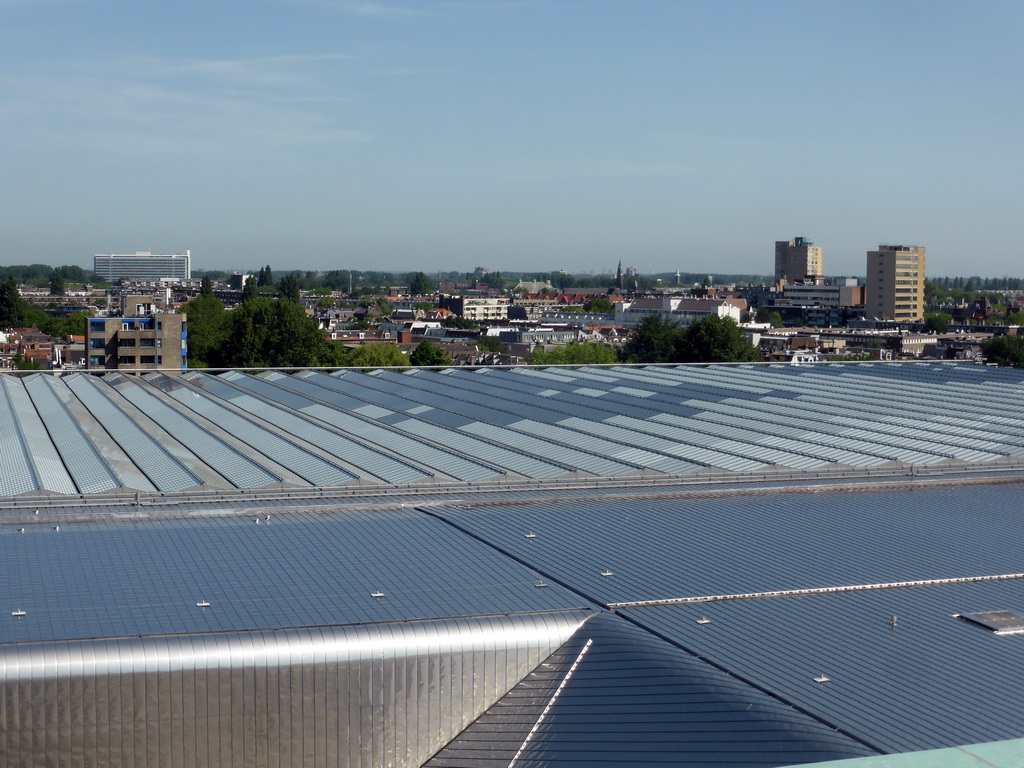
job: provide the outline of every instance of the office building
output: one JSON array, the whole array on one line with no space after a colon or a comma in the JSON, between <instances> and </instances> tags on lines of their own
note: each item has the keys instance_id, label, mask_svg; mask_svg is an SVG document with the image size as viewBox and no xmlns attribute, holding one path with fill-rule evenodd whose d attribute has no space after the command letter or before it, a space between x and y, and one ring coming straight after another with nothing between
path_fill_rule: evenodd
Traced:
<instances>
[{"instance_id":1,"label":"office building","mask_svg":"<svg viewBox=\"0 0 1024 768\"><path fill-rule=\"evenodd\" d=\"M186 250L184 254L153 254L149 252L137 252L133 254L96 254L94 258L94 270L101 279L111 282L124 279L139 281L185 280L191 279L190 262L190 250Z\"/></svg>"},{"instance_id":2,"label":"office building","mask_svg":"<svg viewBox=\"0 0 1024 768\"><path fill-rule=\"evenodd\" d=\"M797 237L790 241L775 241L775 282L785 281L786 283L813 281L823 277L822 258L822 248L801 237Z\"/></svg>"},{"instance_id":3,"label":"office building","mask_svg":"<svg viewBox=\"0 0 1024 768\"><path fill-rule=\"evenodd\" d=\"M922 320L924 316L925 263L925 248L921 246L891 245L879 245L878 249L867 253L865 301L866 318L909 322Z\"/></svg>"},{"instance_id":4,"label":"office building","mask_svg":"<svg viewBox=\"0 0 1024 768\"><path fill-rule=\"evenodd\" d=\"M149 297L128 296L124 301L125 308L124 315L119 317L88 318L86 350L87 369L112 369L184 370L187 364L186 339L187 332L186 315L172 312L156 312Z\"/></svg>"}]
</instances>

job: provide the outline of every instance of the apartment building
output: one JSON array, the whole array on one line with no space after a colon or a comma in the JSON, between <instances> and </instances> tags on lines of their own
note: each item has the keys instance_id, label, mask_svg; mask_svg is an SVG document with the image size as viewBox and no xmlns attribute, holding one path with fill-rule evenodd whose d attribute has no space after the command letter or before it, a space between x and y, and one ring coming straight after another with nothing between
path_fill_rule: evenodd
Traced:
<instances>
[{"instance_id":1,"label":"apartment building","mask_svg":"<svg viewBox=\"0 0 1024 768\"><path fill-rule=\"evenodd\" d=\"M86 343L86 360L88 369L112 369L185 370L187 363L187 316L181 313L157 312L149 297L126 297L123 317L89 318Z\"/></svg>"},{"instance_id":2,"label":"apartment building","mask_svg":"<svg viewBox=\"0 0 1024 768\"><path fill-rule=\"evenodd\" d=\"M925 247L912 245L883 245L876 250L867 252L865 295L865 314L867 318L900 321L918 321L924 318L925 260Z\"/></svg>"},{"instance_id":3,"label":"apartment building","mask_svg":"<svg viewBox=\"0 0 1024 768\"><path fill-rule=\"evenodd\" d=\"M790 283L795 282L811 282L823 278L822 255L823 249L802 237L797 237L790 241L775 241L775 271L774 275L776 283L783 281Z\"/></svg>"}]
</instances>

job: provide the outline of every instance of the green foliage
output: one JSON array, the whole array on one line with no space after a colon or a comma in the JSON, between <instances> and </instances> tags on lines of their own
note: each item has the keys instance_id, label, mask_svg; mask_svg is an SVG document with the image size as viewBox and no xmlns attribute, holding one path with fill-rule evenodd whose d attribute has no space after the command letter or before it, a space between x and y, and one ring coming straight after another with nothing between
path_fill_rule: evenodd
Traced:
<instances>
[{"instance_id":1,"label":"green foliage","mask_svg":"<svg viewBox=\"0 0 1024 768\"><path fill-rule=\"evenodd\" d=\"M187 338L189 367L221 367L225 366L226 348L231 329L232 317L226 310L221 300L210 294L197 297L183 305L182 310L187 316L188 322Z\"/></svg>"},{"instance_id":2,"label":"green foliage","mask_svg":"<svg viewBox=\"0 0 1024 768\"><path fill-rule=\"evenodd\" d=\"M762 360L761 352L750 343L744 330L731 319L709 315L683 328L659 315L648 315L633 332L622 349L623 361L638 363L687 362L753 362Z\"/></svg>"},{"instance_id":3,"label":"green foliage","mask_svg":"<svg viewBox=\"0 0 1024 768\"><path fill-rule=\"evenodd\" d=\"M583 309L587 312L609 314L614 313L614 306L608 299L599 297L589 300L584 304Z\"/></svg>"},{"instance_id":4,"label":"green foliage","mask_svg":"<svg viewBox=\"0 0 1024 768\"><path fill-rule=\"evenodd\" d=\"M202 275L201 284L200 295L204 297L213 297L213 283L209 275Z\"/></svg>"},{"instance_id":5,"label":"green foliage","mask_svg":"<svg viewBox=\"0 0 1024 768\"><path fill-rule=\"evenodd\" d=\"M13 275L8 275L7 279L0 284L0 328L10 328L18 326L22 323L27 305L21 298L16 279Z\"/></svg>"},{"instance_id":6,"label":"green foliage","mask_svg":"<svg viewBox=\"0 0 1024 768\"><path fill-rule=\"evenodd\" d=\"M243 302L257 298L259 295L257 280L251 277L248 277L243 284L242 297Z\"/></svg>"},{"instance_id":7,"label":"green foliage","mask_svg":"<svg viewBox=\"0 0 1024 768\"><path fill-rule=\"evenodd\" d=\"M64 296L66 293L66 282L63 276L55 269L54 272L49 281L49 290L51 295L58 296Z\"/></svg>"},{"instance_id":8,"label":"green foliage","mask_svg":"<svg viewBox=\"0 0 1024 768\"><path fill-rule=\"evenodd\" d=\"M752 362L761 361L763 357L759 350L749 342L746 332L735 323L731 318L708 315L690 324L676 342L676 360L680 362Z\"/></svg>"},{"instance_id":9,"label":"green foliage","mask_svg":"<svg viewBox=\"0 0 1024 768\"><path fill-rule=\"evenodd\" d=\"M1011 366L1017 368L1024 368L1024 336L1016 335L1011 335L995 337L982 342L981 346L984 354L988 361L997 363L1002 366Z\"/></svg>"},{"instance_id":10,"label":"green foliage","mask_svg":"<svg viewBox=\"0 0 1024 768\"><path fill-rule=\"evenodd\" d=\"M39 362L34 360L28 360L20 352L15 354L12 360L12 365L16 370L27 371L40 370L41 366Z\"/></svg>"},{"instance_id":11,"label":"green foliage","mask_svg":"<svg viewBox=\"0 0 1024 768\"><path fill-rule=\"evenodd\" d=\"M317 308L321 310L327 310L335 308L337 305L337 303L333 296L323 296L317 303Z\"/></svg>"},{"instance_id":12,"label":"green foliage","mask_svg":"<svg viewBox=\"0 0 1024 768\"><path fill-rule=\"evenodd\" d=\"M407 281L410 294L414 296L429 293L434 290L434 283L424 272L414 272L407 275Z\"/></svg>"},{"instance_id":13,"label":"green foliage","mask_svg":"<svg viewBox=\"0 0 1024 768\"><path fill-rule=\"evenodd\" d=\"M397 345L382 343L372 343L362 345L348 353L341 364L348 367L372 367L405 366L409 364L409 360Z\"/></svg>"},{"instance_id":14,"label":"green foliage","mask_svg":"<svg viewBox=\"0 0 1024 768\"><path fill-rule=\"evenodd\" d=\"M924 332L929 333L944 333L948 332L949 323L952 319L951 315L944 313L930 313L925 315L923 327Z\"/></svg>"},{"instance_id":15,"label":"green foliage","mask_svg":"<svg viewBox=\"0 0 1024 768\"><path fill-rule=\"evenodd\" d=\"M303 367L320 365L322 359L330 357L323 334L307 315L301 306L291 301L277 301L265 298L256 298L244 302L231 313L230 329L224 356L226 366L234 367Z\"/></svg>"},{"instance_id":16,"label":"green foliage","mask_svg":"<svg viewBox=\"0 0 1024 768\"><path fill-rule=\"evenodd\" d=\"M610 364L618 362L618 353L612 348L602 343L572 342L566 345L558 347L548 353L538 349L531 354L530 363L534 365L547 365L568 364L577 365L600 364Z\"/></svg>"},{"instance_id":17,"label":"green foliage","mask_svg":"<svg viewBox=\"0 0 1024 768\"><path fill-rule=\"evenodd\" d=\"M376 310L381 316L390 316L394 310L393 305L383 297L379 297L376 301L374 306Z\"/></svg>"},{"instance_id":18,"label":"green foliage","mask_svg":"<svg viewBox=\"0 0 1024 768\"><path fill-rule=\"evenodd\" d=\"M423 340L416 348L410 356L409 361L415 366L442 366L449 365L453 362L442 350L436 347L427 340Z\"/></svg>"},{"instance_id":19,"label":"green foliage","mask_svg":"<svg viewBox=\"0 0 1024 768\"><path fill-rule=\"evenodd\" d=\"M775 311L768 307L759 307L755 315L755 322L760 323L769 323L772 328L779 328L783 327L783 321L779 312Z\"/></svg>"},{"instance_id":20,"label":"green foliage","mask_svg":"<svg viewBox=\"0 0 1024 768\"><path fill-rule=\"evenodd\" d=\"M504 350L504 345L502 344L497 336L480 336L476 341L476 345L479 350L495 353L502 353Z\"/></svg>"},{"instance_id":21,"label":"green foliage","mask_svg":"<svg viewBox=\"0 0 1024 768\"><path fill-rule=\"evenodd\" d=\"M273 274L270 266L267 265L259 270L256 281L257 287L268 287L274 284Z\"/></svg>"},{"instance_id":22,"label":"green foliage","mask_svg":"<svg viewBox=\"0 0 1024 768\"><path fill-rule=\"evenodd\" d=\"M417 302L413 304L415 309L419 311L428 312L433 309L433 305L429 302Z\"/></svg>"},{"instance_id":23,"label":"green foliage","mask_svg":"<svg viewBox=\"0 0 1024 768\"><path fill-rule=\"evenodd\" d=\"M473 321L457 315L449 315L442 323L444 327L468 330L475 330L479 328L479 325Z\"/></svg>"},{"instance_id":24,"label":"green foliage","mask_svg":"<svg viewBox=\"0 0 1024 768\"><path fill-rule=\"evenodd\" d=\"M287 274L281 278L278 284L278 288L279 298L296 303L301 302L301 293L299 279L293 274Z\"/></svg>"},{"instance_id":25,"label":"green foliage","mask_svg":"<svg viewBox=\"0 0 1024 768\"><path fill-rule=\"evenodd\" d=\"M683 331L678 324L656 313L645 317L631 333L623 347L621 354L623 361L631 363L651 363L674 362L676 339Z\"/></svg>"},{"instance_id":26,"label":"green foliage","mask_svg":"<svg viewBox=\"0 0 1024 768\"><path fill-rule=\"evenodd\" d=\"M1024 312L1009 313L1006 318L1006 323L1009 325L1024 325Z\"/></svg>"}]
</instances>

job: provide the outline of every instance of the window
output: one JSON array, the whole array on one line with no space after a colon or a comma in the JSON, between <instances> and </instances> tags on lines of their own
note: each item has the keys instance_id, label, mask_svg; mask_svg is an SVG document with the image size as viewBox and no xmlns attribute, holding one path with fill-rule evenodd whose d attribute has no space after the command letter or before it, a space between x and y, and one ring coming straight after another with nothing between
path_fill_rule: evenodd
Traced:
<instances>
[{"instance_id":1,"label":"window","mask_svg":"<svg viewBox=\"0 0 1024 768\"><path fill-rule=\"evenodd\" d=\"M90 338L90 342L89 347L94 350L98 350L104 349L105 345L105 339L93 337L94 338Z\"/></svg>"},{"instance_id":2,"label":"window","mask_svg":"<svg viewBox=\"0 0 1024 768\"><path fill-rule=\"evenodd\" d=\"M156 320L156 330L158 331L162 330L162 321L158 320L157 322Z\"/></svg>"},{"instance_id":3,"label":"window","mask_svg":"<svg viewBox=\"0 0 1024 768\"><path fill-rule=\"evenodd\" d=\"M132 330L132 325L131 321L124 321L126 322L122 322L121 329L124 330Z\"/></svg>"},{"instance_id":4,"label":"window","mask_svg":"<svg viewBox=\"0 0 1024 768\"><path fill-rule=\"evenodd\" d=\"M162 339L156 339L156 347L158 348L162 348Z\"/></svg>"},{"instance_id":5,"label":"window","mask_svg":"<svg viewBox=\"0 0 1024 768\"><path fill-rule=\"evenodd\" d=\"M136 339L132 338L118 338L118 347L136 347Z\"/></svg>"},{"instance_id":6,"label":"window","mask_svg":"<svg viewBox=\"0 0 1024 768\"><path fill-rule=\"evenodd\" d=\"M104 367L104 360L103 356L95 355L89 357L89 367Z\"/></svg>"},{"instance_id":7,"label":"window","mask_svg":"<svg viewBox=\"0 0 1024 768\"><path fill-rule=\"evenodd\" d=\"M156 364L158 365L162 365L162 355L157 355L156 358Z\"/></svg>"},{"instance_id":8,"label":"window","mask_svg":"<svg viewBox=\"0 0 1024 768\"><path fill-rule=\"evenodd\" d=\"M155 356L144 356L139 357L139 363L143 365L151 365L156 363L156 359Z\"/></svg>"},{"instance_id":9,"label":"window","mask_svg":"<svg viewBox=\"0 0 1024 768\"><path fill-rule=\"evenodd\" d=\"M156 347L156 339L148 339L144 338L139 340L139 347Z\"/></svg>"},{"instance_id":10,"label":"window","mask_svg":"<svg viewBox=\"0 0 1024 768\"><path fill-rule=\"evenodd\" d=\"M133 356L122 356L124 355L118 357L118 366L134 366L136 363L136 358Z\"/></svg>"}]
</instances>

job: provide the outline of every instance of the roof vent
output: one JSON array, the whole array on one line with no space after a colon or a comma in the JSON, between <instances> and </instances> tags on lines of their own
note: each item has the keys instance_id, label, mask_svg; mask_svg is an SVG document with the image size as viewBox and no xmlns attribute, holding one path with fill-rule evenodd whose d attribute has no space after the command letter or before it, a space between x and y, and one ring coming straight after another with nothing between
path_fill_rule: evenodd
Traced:
<instances>
[{"instance_id":1,"label":"roof vent","mask_svg":"<svg viewBox=\"0 0 1024 768\"><path fill-rule=\"evenodd\" d=\"M1024 617L1010 611L1002 610L962 614L958 617L986 628L998 635L1024 634Z\"/></svg>"},{"instance_id":2,"label":"roof vent","mask_svg":"<svg viewBox=\"0 0 1024 768\"><path fill-rule=\"evenodd\" d=\"M26 611L25 611L21 609L16 609L18 610L12 611L11 615L14 617L22 617L26 615Z\"/></svg>"},{"instance_id":3,"label":"roof vent","mask_svg":"<svg viewBox=\"0 0 1024 768\"><path fill-rule=\"evenodd\" d=\"M813 679L815 683L821 684L825 684L831 682L830 678L829 678L823 674L821 674Z\"/></svg>"},{"instance_id":4,"label":"roof vent","mask_svg":"<svg viewBox=\"0 0 1024 768\"><path fill-rule=\"evenodd\" d=\"M25 528L18 528L18 533L20 534L24 534L25 532Z\"/></svg>"},{"instance_id":5,"label":"roof vent","mask_svg":"<svg viewBox=\"0 0 1024 768\"><path fill-rule=\"evenodd\" d=\"M200 601L196 603L196 606L200 608L207 608L211 606L210 602L203 600L205 601Z\"/></svg>"},{"instance_id":6,"label":"roof vent","mask_svg":"<svg viewBox=\"0 0 1024 768\"><path fill-rule=\"evenodd\" d=\"M547 588L549 585L542 580L535 583L535 587L538 588Z\"/></svg>"},{"instance_id":7,"label":"roof vent","mask_svg":"<svg viewBox=\"0 0 1024 768\"><path fill-rule=\"evenodd\" d=\"M604 570L600 575L603 577L608 578L614 575L614 573L609 570Z\"/></svg>"},{"instance_id":8,"label":"roof vent","mask_svg":"<svg viewBox=\"0 0 1024 768\"><path fill-rule=\"evenodd\" d=\"M538 536L534 533L530 532L530 533L525 534L525 538L529 539L533 539L537 537Z\"/></svg>"},{"instance_id":9,"label":"roof vent","mask_svg":"<svg viewBox=\"0 0 1024 768\"><path fill-rule=\"evenodd\" d=\"M52 527L54 532L59 532L60 530L60 526L58 525Z\"/></svg>"},{"instance_id":10,"label":"roof vent","mask_svg":"<svg viewBox=\"0 0 1024 768\"><path fill-rule=\"evenodd\" d=\"M712 623L713 622L705 617L703 617L696 621L697 624L703 626L708 625Z\"/></svg>"},{"instance_id":11,"label":"roof vent","mask_svg":"<svg viewBox=\"0 0 1024 768\"><path fill-rule=\"evenodd\" d=\"M384 593L379 591L372 592L370 596L373 598L378 599L382 598L386 595Z\"/></svg>"}]
</instances>

